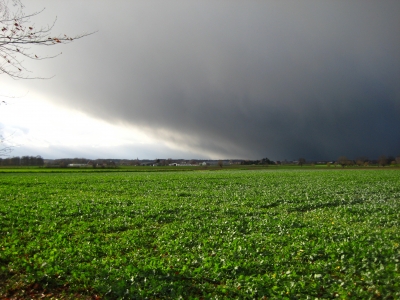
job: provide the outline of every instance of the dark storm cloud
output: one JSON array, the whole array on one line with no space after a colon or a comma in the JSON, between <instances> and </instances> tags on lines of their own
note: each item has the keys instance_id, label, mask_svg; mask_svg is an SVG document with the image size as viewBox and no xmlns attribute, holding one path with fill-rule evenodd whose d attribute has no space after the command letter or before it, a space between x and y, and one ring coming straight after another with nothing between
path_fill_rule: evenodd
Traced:
<instances>
[{"instance_id":1,"label":"dark storm cloud","mask_svg":"<svg viewBox=\"0 0 400 300\"><path fill-rule=\"evenodd\" d=\"M99 30L95 35L65 47L63 56L47 66L46 71L57 74L51 87L46 86L46 92L54 99L108 121L141 128L159 139L168 141L200 156L217 155L224 157L295 159L301 156L312 159L336 159L339 155L376 157L382 154L400 155L400 21L398 17L400 2L396 1L323 1L167 1L110 2L90 5L73 2L57 12L59 28L80 32L85 28ZM47 83L35 83L39 90ZM76 22L71 25L71 14Z\"/></svg>"}]
</instances>

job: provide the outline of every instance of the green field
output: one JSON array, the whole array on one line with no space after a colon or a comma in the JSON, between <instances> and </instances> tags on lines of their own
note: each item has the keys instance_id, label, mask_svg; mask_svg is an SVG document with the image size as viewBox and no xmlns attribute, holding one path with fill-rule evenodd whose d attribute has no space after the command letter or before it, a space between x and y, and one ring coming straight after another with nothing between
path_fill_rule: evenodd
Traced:
<instances>
[{"instance_id":1,"label":"green field","mask_svg":"<svg viewBox=\"0 0 400 300\"><path fill-rule=\"evenodd\" d=\"M177 172L128 172L0 173L0 298L49 298L154 299L307 299L324 298L367 299L371 298L400 299L400 170L303 170L299 168L291 170L236 170Z\"/></svg>"}]
</instances>

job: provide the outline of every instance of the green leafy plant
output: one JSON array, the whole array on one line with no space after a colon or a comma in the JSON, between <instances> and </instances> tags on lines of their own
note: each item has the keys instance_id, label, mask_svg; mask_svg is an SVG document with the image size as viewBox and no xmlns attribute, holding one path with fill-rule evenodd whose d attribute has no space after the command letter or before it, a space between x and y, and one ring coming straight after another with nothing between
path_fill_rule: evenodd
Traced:
<instances>
[{"instance_id":1,"label":"green leafy plant","mask_svg":"<svg viewBox=\"0 0 400 300\"><path fill-rule=\"evenodd\" d=\"M115 299L150 298L191 299L238 298L242 299L281 298L293 299L309 297L318 298L399 298L400 221L400 176L397 170L283 170L235 171L215 172L140 172L16 173L0 174L0 260L1 296L29 297L29 293L60 294L72 298L76 295Z\"/></svg>"}]
</instances>

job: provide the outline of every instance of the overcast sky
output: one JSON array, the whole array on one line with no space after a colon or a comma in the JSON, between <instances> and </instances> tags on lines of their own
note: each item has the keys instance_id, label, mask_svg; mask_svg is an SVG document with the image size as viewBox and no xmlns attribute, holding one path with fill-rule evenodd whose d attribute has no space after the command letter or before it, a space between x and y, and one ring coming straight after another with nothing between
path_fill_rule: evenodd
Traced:
<instances>
[{"instance_id":1,"label":"overcast sky","mask_svg":"<svg viewBox=\"0 0 400 300\"><path fill-rule=\"evenodd\" d=\"M0 94L23 97L7 100L7 105L0 105L0 126L9 143L17 145L12 155L41 155L46 158L66 157L109 158L243 158L257 159L265 157L276 160L305 158L310 159L336 159L342 155L352 158L363 156L375 158L381 155L400 155L400 1L268 1L182 1L26 1L26 12L46 9L33 20L36 26L50 24L58 16L53 33L73 35L87 32L98 31L92 35L67 45L32 49L38 55L62 53L58 58L33 63L25 60L25 64L35 76L56 76L48 80L13 80L1 74Z\"/></svg>"}]
</instances>

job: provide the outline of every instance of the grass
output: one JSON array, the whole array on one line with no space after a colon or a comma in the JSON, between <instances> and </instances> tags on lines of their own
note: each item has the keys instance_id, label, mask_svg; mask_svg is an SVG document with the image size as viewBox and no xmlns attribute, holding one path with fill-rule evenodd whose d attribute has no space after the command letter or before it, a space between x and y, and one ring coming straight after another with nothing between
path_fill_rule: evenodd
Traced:
<instances>
[{"instance_id":1,"label":"grass","mask_svg":"<svg viewBox=\"0 0 400 300\"><path fill-rule=\"evenodd\" d=\"M400 223L400 174L398 170L333 170L298 169L266 170L224 170L220 172L93 172L42 173L25 172L0 174L0 279L0 295L6 298L44 298L165 299L233 299L273 298L292 299L321 298L375 298L398 299L400 295Z\"/></svg>"}]
</instances>

